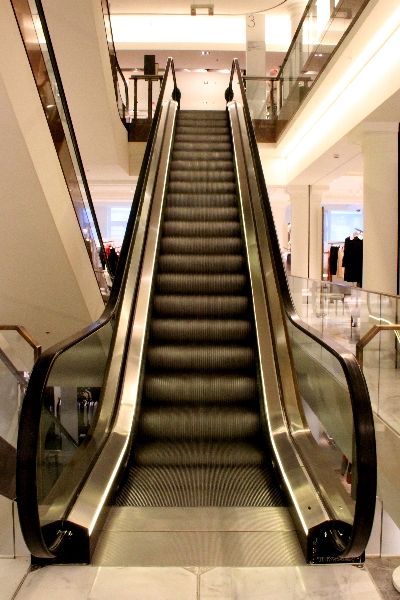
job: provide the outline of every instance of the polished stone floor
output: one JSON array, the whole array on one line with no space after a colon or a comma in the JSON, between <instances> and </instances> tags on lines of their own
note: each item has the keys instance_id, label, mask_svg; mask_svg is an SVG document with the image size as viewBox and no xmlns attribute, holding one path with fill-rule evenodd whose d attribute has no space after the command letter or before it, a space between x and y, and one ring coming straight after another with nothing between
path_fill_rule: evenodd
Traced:
<instances>
[{"instance_id":1,"label":"polished stone floor","mask_svg":"<svg viewBox=\"0 0 400 600\"><path fill-rule=\"evenodd\" d=\"M350 565L338 565L283 567L249 567L243 568L221 567L208 568L204 567L104 567L82 566L50 566L29 572L28 559L0 559L0 600L187 600L366 600L379 600L400 597L400 594L390 595L391 590L385 587L391 571L390 559L383 559L388 563L383 566L377 562L362 568ZM376 584L371 576L373 569L378 575Z\"/></svg>"}]
</instances>

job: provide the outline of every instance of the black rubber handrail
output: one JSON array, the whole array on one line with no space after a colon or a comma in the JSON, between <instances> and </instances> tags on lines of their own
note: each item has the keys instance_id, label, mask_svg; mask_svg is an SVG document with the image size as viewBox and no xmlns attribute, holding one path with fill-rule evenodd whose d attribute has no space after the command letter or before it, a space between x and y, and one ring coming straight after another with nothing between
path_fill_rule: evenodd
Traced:
<instances>
[{"instance_id":1,"label":"black rubber handrail","mask_svg":"<svg viewBox=\"0 0 400 600\"><path fill-rule=\"evenodd\" d=\"M174 82L174 89L177 89L173 59L169 58L167 62L153 121L150 131L128 221L110 297L102 315L98 320L74 335L44 351L34 366L22 406L20 418L17 451L16 486L20 522L25 541L32 555L50 559L54 556L47 546L42 533L38 509L36 473L37 466L36 462L40 428L40 421L43 402L43 395L52 367L57 358L66 351L103 327L115 316L121 291L126 274L126 270L130 248L133 240L138 209L146 181L148 165L151 155L168 77L171 69Z\"/></svg>"},{"instance_id":2,"label":"black rubber handrail","mask_svg":"<svg viewBox=\"0 0 400 600\"><path fill-rule=\"evenodd\" d=\"M373 415L367 387L364 376L353 354L332 340L312 328L300 319L293 303L282 259L280 247L276 232L260 157L238 59L233 59L229 87L233 94L232 86L233 76L237 76L241 93L247 130L260 194L271 248L274 268L287 317L293 325L324 348L338 360L345 375L352 404L357 466L357 481L355 513L351 535L347 546L340 555L344 557L357 557L362 554L368 541L374 517L377 479L377 463Z\"/></svg>"}]
</instances>

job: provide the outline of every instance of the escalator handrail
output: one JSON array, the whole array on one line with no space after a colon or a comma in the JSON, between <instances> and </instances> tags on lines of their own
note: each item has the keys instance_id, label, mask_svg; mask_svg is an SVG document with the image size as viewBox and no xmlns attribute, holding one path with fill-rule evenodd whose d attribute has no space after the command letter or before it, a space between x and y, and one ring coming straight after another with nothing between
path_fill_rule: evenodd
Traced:
<instances>
[{"instance_id":1,"label":"escalator handrail","mask_svg":"<svg viewBox=\"0 0 400 600\"><path fill-rule=\"evenodd\" d=\"M342 551L341 557L358 556L363 552L368 541L371 528L374 517L377 479L377 466L373 415L367 387L364 376L353 354L340 345L303 322L297 313L291 295L281 255L280 247L275 228L260 157L238 59L233 59L229 87L231 91L235 73L238 79L254 166L270 242L275 274L280 290L286 315L293 325L320 345L338 360L345 375L352 405L357 467L357 485L355 511L352 532L347 547Z\"/></svg>"},{"instance_id":2,"label":"escalator handrail","mask_svg":"<svg viewBox=\"0 0 400 600\"><path fill-rule=\"evenodd\" d=\"M174 88L176 88L175 73L173 59L168 58L153 121L151 127L135 192L113 284L109 300L100 318L92 324L73 335L44 351L34 365L22 406L20 419L17 452L16 482L17 498L21 526L25 541L31 553L38 556L53 556L46 544L42 533L38 509L36 473L36 459L39 437L40 420L43 401L42 397L54 362L61 354L91 335L110 322L116 313L126 274L129 252L133 239L140 200L145 187L148 166L151 155L162 107L163 99L168 78L171 70L174 80Z\"/></svg>"}]
</instances>

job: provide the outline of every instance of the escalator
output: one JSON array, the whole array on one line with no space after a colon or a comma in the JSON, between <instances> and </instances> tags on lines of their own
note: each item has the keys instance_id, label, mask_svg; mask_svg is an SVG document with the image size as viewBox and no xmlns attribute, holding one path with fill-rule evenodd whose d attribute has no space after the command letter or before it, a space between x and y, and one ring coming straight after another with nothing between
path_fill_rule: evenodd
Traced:
<instances>
[{"instance_id":1,"label":"escalator","mask_svg":"<svg viewBox=\"0 0 400 600\"><path fill-rule=\"evenodd\" d=\"M282 498L262 436L257 381L256 355L251 301L241 234L228 116L226 111L180 112L177 120L156 278L146 364L139 430L127 481L117 495L116 505L141 506L271 506L282 504Z\"/></svg>"},{"instance_id":2,"label":"escalator","mask_svg":"<svg viewBox=\"0 0 400 600\"><path fill-rule=\"evenodd\" d=\"M101 320L45 353L35 366L22 409L18 451L17 490L21 527L35 563L89 563L111 506L150 509L281 509L289 512L306 560L311 563L361 562L373 523L376 489L376 459L372 414L365 382L353 355L301 322L294 309L287 284L238 62L233 63L230 86L236 77L242 100L229 102L226 111L180 111L175 101L163 99L176 88L173 60L168 61L110 300ZM77 390L88 389L100 399L83 441L76 448L60 429L57 451L50 447L43 399L62 394L61 424L73 428L74 399ZM340 471L344 457L350 467L345 475Z\"/></svg>"}]
</instances>

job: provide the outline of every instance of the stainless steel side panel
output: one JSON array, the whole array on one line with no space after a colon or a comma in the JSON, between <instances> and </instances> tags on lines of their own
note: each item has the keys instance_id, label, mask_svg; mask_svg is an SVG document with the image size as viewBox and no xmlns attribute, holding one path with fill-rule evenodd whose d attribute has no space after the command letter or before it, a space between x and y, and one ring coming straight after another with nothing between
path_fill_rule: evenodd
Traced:
<instances>
[{"instance_id":1,"label":"stainless steel side panel","mask_svg":"<svg viewBox=\"0 0 400 600\"><path fill-rule=\"evenodd\" d=\"M93 469L68 517L68 521L87 529L90 535L105 504L109 493L116 481L119 470L125 459L131 440L139 407L138 405L144 349L148 322L148 317L162 213L177 106L174 101L164 103L149 175L145 200L140 222L140 234L137 238L132 258L120 318L126 325L130 320L131 309L134 311L132 322L124 375L116 417L109 437ZM121 326L121 334L117 340L116 349L118 355L122 350L127 328ZM137 291L135 304L133 306L136 279L140 276L140 282ZM143 244L145 244L143 259L139 270ZM113 381L119 374L113 372L109 374ZM111 388L115 392L115 384L111 383ZM149 210L151 219L147 225Z\"/></svg>"},{"instance_id":2,"label":"stainless steel side panel","mask_svg":"<svg viewBox=\"0 0 400 600\"><path fill-rule=\"evenodd\" d=\"M293 429L303 432L305 428L297 399L282 307L269 250L268 238L265 231L261 203L248 140L242 106L238 103L232 101L228 106L231 123L239 194L242 211L243 227L248 259L249 271L254 310L263 394L264 408L271 441L278 465L305 536L310 529L328 520L329 516L324 505L318 495L300 456L289 434L290 429L287 420L287 414L281 403L281 397L284 396L285 406L289 405Z\"/></svg>"}]
</instances>

